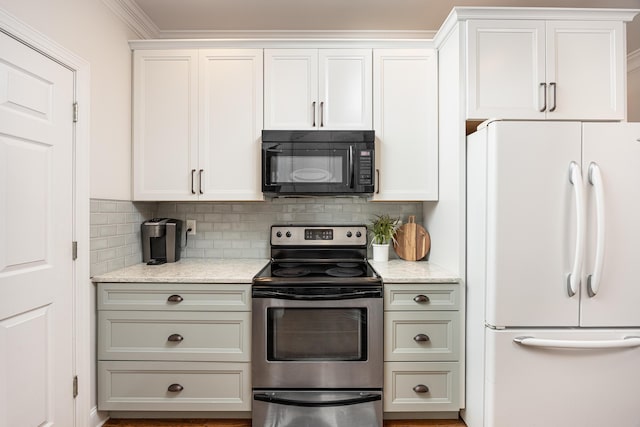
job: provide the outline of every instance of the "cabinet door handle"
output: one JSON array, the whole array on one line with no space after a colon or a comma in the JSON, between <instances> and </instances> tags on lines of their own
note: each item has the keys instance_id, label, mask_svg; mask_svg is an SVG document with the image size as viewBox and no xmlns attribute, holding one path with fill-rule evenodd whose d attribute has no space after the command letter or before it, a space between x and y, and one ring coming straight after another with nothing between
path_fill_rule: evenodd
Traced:
<instances>
[{"instance_id":1,"label":"cabinet door handle","mask_svg":"<svg viewBox=\"0 0 640 427\"><path fill-rule=\"evenodd\" d=\"M375 185L376 191L375 189L375 194L380 194L380 170L378 169L376 169L376 181L377 185Z\"/></svg>"},{"instance_id":2,"label":"cabinet door handle","mask_svg":"<svg viewBox=\"0 0 640 427\"><path fill-rule=\"evenodd\" d=\"M540 110L538 111L543 112L546 110L547 106L547 87L546 89L547 84L545 83L540 83L540 87L542 87L543 97L543 101L544 99L543 105L540 109Z\"/></svg>"},{"instance_id":3,"label":"cabinet door handle","mask_svg":"<svg viewBox=\"0 0 640 427\"><path fill-rule=\"evenodd\" d=\"M196 171L197 170L193 169L191 171L191 192L192 194L196 194L194 187L194 175Z\"/></svg>"},{"instance_id":4,"label":"cabinet door handle","mask_svg":"<svg viewBox=\"0 0 640 427\"><path fill-rule=\"evenodd\" d=\"M200 169L199 172L199 194L204 194L202 187L202 179L203 169Z\"/></svg>"},{"instance_id":5,"label":"cabinet door handle","mask_svg":"<svg viewBox=\"0 0 640 427\"><path fill-rule=\"evenodd\" d=\"M428 335L424 334L418 334L412 339L416 342L426 342L430 341L430 339Z\"/></svg>"},{"instance_id":6,"label":"cabinet door handle","mask_svg":"<svg viewBox=\"0 0 640 427\"><path fill-rule=\"evenodd\" d=\"M324 102L320 102L320 127L323 127L324 125L323 121L324 109Z\"/></svg>"},{"instance_id":7,"label":"cabinet door handle","mask_svg":"<svg viewBox=\"0 0 640 427\"><path fill-rule=\"evenodd\" d=\"M168 388L167 390L170 392L179 392L185 389L184 388L182 385L178 384L171 384Z\"/></svg>"},{"instance_id":8,"label":"cabinet door handle","mask_svg":"<svg viewBox=\"0 0 640 427\"><path fill-rule=\"evenodd\" d=\"M555 111L557 106L556 103L556 96L557 92L556 83L554 82L550 83L549 82L549 87L553 92L552 100L553 102L552 106L549 110L549 112L551 112Z\"/></svg>"},{"instance_id":9,"label":"cabinet door handle","mask_svg":"<svg viewBox=\"0 0 640 427\"><path fill-rule=\"evenodd\" d=\"M169 296L167 300L168 302L179 303L183 301L183 297L182 297L179 295L174 294L174 295Z\"/></svg>"},{"instance_id":10,"label":"cabinet door handle","mask_svg":"<svg viewBox=\"0 0 640 427\"><path fill-rule=\"evenodd\" d=\"M172 342L181 342L185 339L179 334L173 334L168 337L167 341Z\"/></svg>"},{"instance_id":11,"label":"cabinet door handle","mask_svg":"<svg viewBox=\"0 0 640 427\"><path fill-rule=\"evenodd\" d=\"M429 391L429 387L423 384L420 384L413 387L413 391L417 393L428 393Z\"/></svg>"},{"instance_id":12,"label":"cabinet door handle","mask_svg":"<svg viewBox=\"0 0 640 427\"><path fill-rule=\"evenodd\" d=\"M421 295L418 295L413 298L414 302L419 303L429 303L430 301L429 297L425 295L419 294Z\"/></svg>"},{"instance_id":13,"label":"cabinet door handle","mask_svg":"<svg viewBox=\"0 0 640 427\"><path fill-rule=\"evenodd\" d=\"M316 127L316 101L312 102L312 108L313 112L312 117L313 122L312 123L312 127Z\"/></svg>"}]
</instances>

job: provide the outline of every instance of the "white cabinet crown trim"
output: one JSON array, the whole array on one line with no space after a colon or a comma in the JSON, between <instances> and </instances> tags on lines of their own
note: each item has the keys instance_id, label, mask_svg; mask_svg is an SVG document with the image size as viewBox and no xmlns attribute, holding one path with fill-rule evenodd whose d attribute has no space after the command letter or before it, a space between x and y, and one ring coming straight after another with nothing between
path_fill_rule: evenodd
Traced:
<instances>
[{"instance_id":1,"label":"white cabinet crown trim","mask_svg":"<svg viewBox=\"0 0 640 427\"><path fill-rule=\"evenodd\" d=\"M180 39L130 40L129 45L132 50L173 49L234 48L280 48L303 49L324 49L381 48L433 48L434 44L432 39L409 38L405 39L387 39L381 38L353 39L341 37L332 39L330 34L323 34L324 38L308 37L301 34L297 39L289 39L276 37L266 38L244 38L208 39Z\"/></svg>"}]
</instances>

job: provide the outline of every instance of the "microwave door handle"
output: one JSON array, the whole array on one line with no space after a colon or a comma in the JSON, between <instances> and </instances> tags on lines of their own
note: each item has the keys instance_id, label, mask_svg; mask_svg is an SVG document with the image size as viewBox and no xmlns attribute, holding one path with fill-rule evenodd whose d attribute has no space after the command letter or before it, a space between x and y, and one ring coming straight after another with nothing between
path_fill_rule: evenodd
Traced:
<instances>
[{"instance_id":1,"label":"microwave door handle","mask_svg":"<svg viewBox=\"0 0 640 427\"><path fill-rule=\"evenodd\" d=\"M348 179L347 186L349 188L353 188L353 183L354 163L353 150L353 146L349 146L348 157L349 169L347 175Z\"/></svg>"},{"instance_id":2,"label":"microwave door handle","mask_svg":"<svg viewBox=\"0 0 640 427\"><path fill-rule=\"evenodd\" d=\"M329 401L306 401L277 397L276 393L269 394L265 393L254 394L254 400L290 406L307 407L324 407L347 406L377 401L382 399L381 394L367 393L363 393L358 397Z\"/></svg>"}]
</instances>

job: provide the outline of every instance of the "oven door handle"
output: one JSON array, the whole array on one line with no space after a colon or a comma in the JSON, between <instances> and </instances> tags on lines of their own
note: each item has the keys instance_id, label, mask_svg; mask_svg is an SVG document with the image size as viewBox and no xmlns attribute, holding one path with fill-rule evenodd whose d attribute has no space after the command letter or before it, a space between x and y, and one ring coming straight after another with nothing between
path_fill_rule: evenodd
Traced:
<instances>
[{"instance_id":1,"label":"oven door handle","mask_svg":"<svg viewBox=\"0 0 640 427\"><path fill-rule=\"evenodd\" d=\"M357 291L344 293L315 295L293 294L285 292L281 292L272 290L254 290L252 297L255 298L269 298L290 300L311 301L343 300L350 299L375 298L381 297L380 291Z\"/></svg>"},{"instance_id":2,"label":"oven door handle","mask_svg":"<svg viewBox=\"0 0 640 427\"><path fill-rule=\"evenodd\" d=\"M254 400L290 406L307 407L324 407L347 406L377 401L382 399L381 394L365 393L360 395L360 397L330 401L304 401L277 397L275 393L270 394L262 393L254 394Z\"/></svg>"}]
</instances>

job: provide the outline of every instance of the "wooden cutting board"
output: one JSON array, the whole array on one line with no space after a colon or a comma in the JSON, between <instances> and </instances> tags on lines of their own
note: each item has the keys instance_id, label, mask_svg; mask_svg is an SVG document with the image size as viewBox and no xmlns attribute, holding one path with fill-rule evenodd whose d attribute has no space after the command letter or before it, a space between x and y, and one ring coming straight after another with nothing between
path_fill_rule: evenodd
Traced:
<instances>
[{"instance_id":1,"label":"wooden cutting board","mask_svg":"<svg viewBox=\"0 0 640 427\"><path fill-rule=\"evenodd\" d=\"M395 241L393 245L395 251L400 258L410 261L415 261L424 258L429 251L430 247L430 237L425 228L420 225L415 223L415 216L409 216L408 222L402 225L395 233Z\"/></svg>"}]
</instances>

